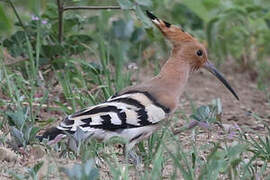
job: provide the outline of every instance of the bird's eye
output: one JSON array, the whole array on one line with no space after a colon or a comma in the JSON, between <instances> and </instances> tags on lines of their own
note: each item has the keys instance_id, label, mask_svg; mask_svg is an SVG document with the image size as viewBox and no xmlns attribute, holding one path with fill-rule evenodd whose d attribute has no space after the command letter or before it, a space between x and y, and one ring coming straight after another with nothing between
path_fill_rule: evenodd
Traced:
<instances>
[{"instance_id":1,"label":"bird's eye","mask_svg":"<svg viewBox=\"0 0 270 180\"><path fill-rule=\"evenodd\" d=\"M202 56L203 54L202 50L199 50L196 52L198 56Z\"/></svg>"}]
</instances>

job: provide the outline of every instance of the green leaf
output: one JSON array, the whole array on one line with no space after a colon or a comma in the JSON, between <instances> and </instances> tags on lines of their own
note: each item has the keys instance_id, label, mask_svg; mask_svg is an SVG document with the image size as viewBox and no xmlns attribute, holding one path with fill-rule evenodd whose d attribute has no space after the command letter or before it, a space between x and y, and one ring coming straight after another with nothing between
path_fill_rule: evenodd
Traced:
<instances>
[{"instance_id":1,"label":"green leaf","mask_svg":"<svg viewBox=\"0 0 270 180\"><path fill-rule=\"evenodd\" d=\"M6 17L5 11L2 5L0 3L0 28L1 26L0 30L0 34L2 32L9 32L11 29L11 23L7 16Z\"/></svg>"},{"instance_id":2,"label":"green leaf","mask_svg":"<svg viewBox=\"0 0 270 180\"><path fill-rule=\"evenodd\" d=\"M85 62L80 60L79 62L82 64L82 68L86 69L85 70L85 71L89 71L93 73L94 75L98 75L103 73L102 67L100 65L93 62Z\"/></svg>"},{"instance_id":3,"label":"green leaf","mask_svg":"<svg viewBox=\"0 0 270 180\"><path fill-rule=\"evenodd\" d=\"M70 33L74 33L72 32L76 29L74 28L78 26L81 19L80 16L71 16L73 17L65 18L64 21L64 31L65 35Z\"/></svg>"},{"instance_id":4,"label":"green leaf","mask_svg":"<svg viewBox=\"0 0 270 180\"><path fill-rule=\"evenodd\" d=\"M148 6L146 7L152 6L152 1L150 0L135 0L136 3L143 6Z\"/></svg>"},{"instance_id":5,"label":"green leaf","mask_svg":"<svg viewBox=\"0 0 270 180\"><path fill-rule=\"evenodd\" d=\"M32 127L30 126L25 126L25 128L23 130L24 138L25 142L29 142L30 134L32 130Z\"/></svg>"},{"instance_id":6,"label":"green leaf","mask_svg":"<svg viewBox=\"0 0 270 180\"><path fill-rule=\"evenodd\" d=\"M39 169L40 170L44 163L45 162L41 161L39 162L36 164L35 164L33 168L28 169L28 171L30 175L32 178L33 179L35 179L33 180L38 179L37 177Z\"/></svg>"},{"instance_id":7,"label":"green leaf","mask_svg":"<svg viewBox=\"0 0 270 180\"><path fill-rule=\"evenodd\" d=\"M210 20L210 16L209 11L203 4L202 1L196 1L196 4L194 1L186 0L182 0L181 2L189 8L196 14L206 22L208 22Z\"/></svg>"},{"instance_id":8,"label":"green leaf","mask_svg":"<svg viewBox=\"0 0 270 180\"><path fill-rule=\"evenodd\" d=\"M95 166L93 160L89 159L83 164L75 164L72 168L68 169L69 168L64 168L60 169L70 178L68 179L75 179L82 180L89 179L94 180L98 179L99 175L99 171L98 170Z\"/></svg>"},{"instance_id":9,"label":"green leaf","mask_svg":"<svg viewBox=\"0 0 270 180\"><path fill-rule=\"evenodd\" d=\"M153 29L154 28L146 28L145 30L149 38L151 38L151 40L154 40L154 36L155 36Z\"/></svg>"},{"instance_id":10,"label":"green leaf","mask_svg":"<svg viewBox=\"0 0 270 180\"><path fill-rule=\"evenodd\" d=\"M203 5L208 9L210 9L219 8L220 4L220 0L206 0L202 1Z\"/></svg>"},{"instance_id":11,"label":"green leaf","mask_svg":"<svg viewBox=\"0 0 270 180\"><path fill-rule=\"evenodd\" d=\"M15 111L8 111L7 110L6 115L9 117L11 122L19 129L21 129L25 122L27 118L28 113L28 109L24 108L25 109L19 108Z\"/></svg>"},{"instance_id":12,"label":"green leaf","mask_svg":"<svg viewBox=\"0 0 270 180\"><path fill-rule=\"evenodd\" d=\"M122 9L134 9L135 8L135 4L129 0L117 0L119 4Z\"/></svg>"},{"instance_id":13,"label":"green leaf","mask_svg":"<svg viewBox=\"0 0 270 180\"><path fill-rule=\"evenodd\" d=\"M141 41L142 42L145 35L145 33L143 29L144 28L136 28L134 32L132 34L131 41L136 43Z\"/></svg>"},{"instance_id":14,"label":"green leaf","mask_svg":"<svg viewBox=\"0 0 270 180\"><path fill-rule=\"evenodd\" d=\"M58 18L57 6L56 3L47 3L46 10L42 16L44 18L46 18L52 21L53 20L57 20Z\"/></svg>"},{"instance_id":15,"label":"green leaf","mask_svg":"<svg viewBox=\"0 0 270 180\"><path fill-rule=\"evenodd\" d=\"M25 176L22 174L18 174L18 172L11 171L7 172L9 173L9 175L13 177L12 179L20 180L24 180L27 179L26 176Z\"/></svg>"},{"instance_id":16,"label":"green leaf","mask_svg":"<svg viewBox=\"0 0 270 180\"><path fill-rule=\"evenodd\" d=\"M90 160L87 160L84 166L84 169L86 176L90 177L92 177L90 178L94 180L98 178L99 174L99 173L98 169L94 167L95 165L92 159L88 159Z\"/></svg>"},{"instance_id":17,"label":"green leaf","mask_svg":"<svg viewBox=\"0 0 270 180\"><path fill-rule=\"evenodd\" d=\"M231 159L233 158L237 158L240 153L245 152L246 148L247 150L247 145L245 144L237 144L229 148L228 152L227 157Z\"/></svg>"},{"instance_id":18,"label":"green leaf","mask_svg":"<svg viewBox=\"0 0 270 180\"><path fill-rule=\"evenodd\" d=\"M145 14L140 7L141 6L136 6L135 13L138 18L142 23L145 29L146 28L150 28L152 25L151 21L149 19Z\"/></svg>"},{"instance_id":19,"label":"green leaf","mask_svg":"<svg viewBox=\"0 0 270 180\"><path fill-rule=\"evenodd\" d=\"M263 16L264 18L265 19L270 20L270 11Z\"/></svg>"},{"instance_id":20,"label":"green leaf","mask_svg":"<svg viewBox=\"0 0 270 180\"><path fill-rule=\"evenodd\" d=\"M31 168L33 169L33 172L37 174L41 167L43 166L44 162L42 161L40 162L39 162L33 166L35 167Z\"/></svg>"},{"instance_id":21,"label":"green leaf","mask_svg":"<svg viewBox=\"0 0 270 180\"><path fill-rule=\"evenodd\" d=\"M31 129L30 136L29 137L29 141L31 141L35 139L38 132L39 132L40 128L38 127L33 126Z\"/></svg>"},{"instance_id":22,"label":"green leaf","mask_svg":"<svg viewBox=\"0 0 270 180\"><path fill-rule=\"evenodd\" d=\"M51 44L49 45L42 45L41 48L41 55L42 55L47 58L53 58L57 56L58 55L63 54L66 49L61 45L59 44L54 44L56 45Z\"/></svg>"},{"instance_id":23,"label":"green leaf","mask_svg":"<svg viewBox=\"0 0 270 180\"><path fill-rule=\"evenodd\" d=\"M23 145L24 147L25 143L25 142L23 134L21 131L14 127L11 127L11 131L10 131L12 136L14 137L17 144L19 145Z\"/></svg>"}]
</instances>

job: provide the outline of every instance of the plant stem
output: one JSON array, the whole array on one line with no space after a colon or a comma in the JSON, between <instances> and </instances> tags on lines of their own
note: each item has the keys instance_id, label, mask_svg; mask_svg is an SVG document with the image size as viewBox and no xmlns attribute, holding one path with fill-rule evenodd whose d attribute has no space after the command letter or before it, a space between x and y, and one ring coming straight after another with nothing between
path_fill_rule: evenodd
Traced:
<instances>
[{"instance_id":1,"label":"plant stem","mask_svg":"<svg viewBox=\"0 0 270 180\"><path fill-rule=\"evenodd\" d=\"M19 23L25 31L26 33L26 29L17 11L11 0L8 0L8 1L14 12L19 22Z\"/></svg>"},{"instance_id":2,"label":"plant stem","mask_svg":"<svg viewBox=\"0 0 270 180\"><path fill-rule=\"evenodd\" d=\"M63 14L64 10L62 1L61 0L57 0L58 12L58 39L59 43L61 43L63 38Z\"/></svg>"},{"instance_id":3,"label":"plant stem","mask_svg":"<svg viewBox=\"0 0 270 180\"><path fill-rule=\"evenodd\" d=\"M95 10L99 10L114 9L121 9L121 7L119 6L66 6L68 7L63 7L63 11L70 10L82 10L86 9Z\"/></svg>"}]
</instances>

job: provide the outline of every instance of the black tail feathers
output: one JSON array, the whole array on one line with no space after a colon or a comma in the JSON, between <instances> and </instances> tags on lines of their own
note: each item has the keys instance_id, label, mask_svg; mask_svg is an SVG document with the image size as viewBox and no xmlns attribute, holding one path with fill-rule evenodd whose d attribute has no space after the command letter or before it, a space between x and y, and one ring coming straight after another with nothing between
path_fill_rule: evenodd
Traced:
<instances>
[{"instance_id":1,"label":"black tail feathers","mask_svg":"<svg viewBox=\"0 0 270 180\"><path fill-rule=\"evenodd\" d=\"M48 141L55 139L56 136L60 134L65 134L65 133L64 131L59 129L55 127L51 127L53 128L50 128L44 132L44 134L40 136L35 137L40 140L38 141L42 141L44 138L50 140Z\"/></svg>"}]
</instances>

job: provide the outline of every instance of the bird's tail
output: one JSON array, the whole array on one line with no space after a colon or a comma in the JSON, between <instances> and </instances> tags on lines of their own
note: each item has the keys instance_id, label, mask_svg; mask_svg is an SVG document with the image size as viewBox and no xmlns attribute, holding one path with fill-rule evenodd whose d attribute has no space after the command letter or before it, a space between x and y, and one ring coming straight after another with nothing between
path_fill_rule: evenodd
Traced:
<instances>
[{"instance_id":1,"label":"bird's tail","mask_svg":"<svg viewBox=\"0 0 270 180\"><path fill-rule=\"evenodd\" d=\"M57 136L63 134L61 135L65 135L65 132L64 131L57 128L57 127L53 127L48 129L42 134L44 135L38 136L37 135L37 140L38 138L41 142L43 139L48 139L49 141L54 140Z\"/></svg>"}]
</instances>

